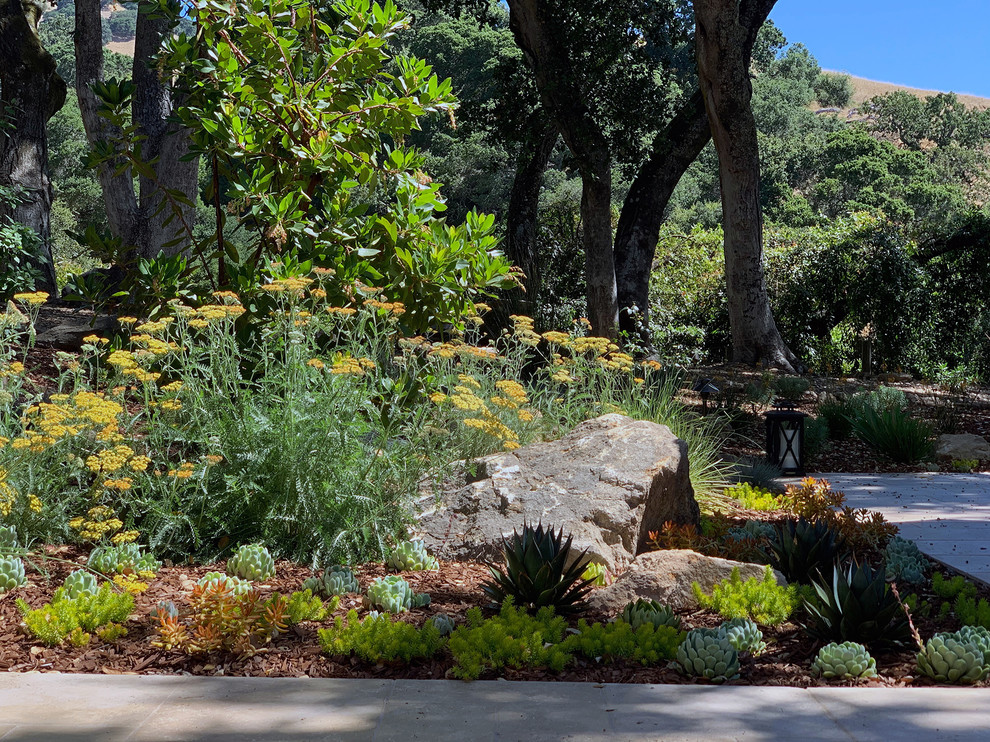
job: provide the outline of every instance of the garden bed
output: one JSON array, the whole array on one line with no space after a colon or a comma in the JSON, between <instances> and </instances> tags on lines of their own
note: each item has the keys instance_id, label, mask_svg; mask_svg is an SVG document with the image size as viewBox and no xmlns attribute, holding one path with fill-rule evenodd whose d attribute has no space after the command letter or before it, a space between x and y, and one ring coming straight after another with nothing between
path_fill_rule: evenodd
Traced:
<instances>
[{"instance_id":1,"label":"garden bed","mask_svg":"<svg viewBox=\"0 0 990 742\"><path fill-rule=\"evenodd\" d=\"M194 655L158 649L151 645L157 634L150 612L159 601L171 601L184 606L195 581L210 570L223 570L223 564L163 566L147 591L136 596L136 608L126 623L127 635L111 643L94 638L89 645L77 648L66 642L57 647L45 647L27 633L14 599L21 598L34 608L50 600L54 588L86 558L76 547L47 547L45 564L48 579L31 569L28 584L0 598L0 671L124 674L184 674L217 676L379 678L436 679L450 677L453 662L446 650L431 660L374 664L351 657L331 657L320 651L317 630L332 623L332 615L321 622L301 622L275 638L267 648L248 659L221 652ZM916 674L914 647L874 652L880 677L867 680L827 681L812 676L810 665L820 644L810 639L792 620L775 629L762 626L768 650L759 656L742 658L740 677L732 684L810 687L828 685L863 686L932 685L931 681ZM480 586L488 577L488 568L482 564L444 562L439 571L402 572L415 590L430 593L432 605L403 614L401 619L420 626L435 613L445 613L461 624L469 608L481 606L491 615ZM641 683L705 683L683 675L672 661L648 667L629 660L600 663L578 657L560 673L540 668L506 669L481 675L483 679L542 680ZM278 562L277 578L263 582L259 589L266 596L278 591L288 596L312 571L288 562ZM716 627L722 619L717 614L703 610L680 613L685 628ZM952 617L942 620L915 616L915 624L923 637L959 627ZM383 564L369 564L355 570L364 588L371 579L389 573ZM364 616L360 595L345 595L335 613L338 617L355 608ZM612 617L585 612L582 619L607 621ZM920 590L919 597L938 606L938 597ZM990 591L981 588L981 597L990 597Z\"/></svg>"}]
</instances>

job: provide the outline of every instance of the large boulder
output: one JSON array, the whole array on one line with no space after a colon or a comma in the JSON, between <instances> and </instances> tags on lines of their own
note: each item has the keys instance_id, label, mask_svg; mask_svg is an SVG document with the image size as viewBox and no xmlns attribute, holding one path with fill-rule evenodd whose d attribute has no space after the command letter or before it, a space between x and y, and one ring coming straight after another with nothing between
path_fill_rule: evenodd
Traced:
<instances>
[{"instance_id":1,"label":"large boulder","mask_svg":"<svg viewBox=\"0 0 990 742\"><path fill-rule=\"evenodd\" d=\"M588 597L589 608L610 615L617 615L628 602L641 598L667 604L676 609L695 609L699 607L692 588L692 582L698 582L703 591L710 594L714 585L730 577L733 569L739 567L740 576L744 581L752 577L763 580L766 566L707 556L690 550L662 550L642 554L609 586L593 590ZM786 581L780 573L774 572L778 584L786 585Z\"/></svg>"},{"instance_id":2,"label":"large boulder","mask_svg":"<svg viewBox=\"0 0 990 742\"><path fill-rule=\"evenodd\" d=\"M438 557L456 560L493 560L500 557L502 538L527 523L553 525L573 535L575 547L613 570L624 566L646 547L649 530L659 530L666 520L681 524L697 524L701 515L690 483L687 446L665 426L612 413L583 423L560 440L527 445L514 451L488 456L476 461L453 480L421 498L418 532Z\"/></svg>"},{"instance_id":3,"label":"large boulder","mask_svg":"<svg viewBox=\"0 0 990 742\"><path fill-rule=\"evenodd\" d=\"M974 434L945 434L938 437L936 449L937 456L956 460L990 460L990 445L982 436Z\"/></svg>"}]
</instances>

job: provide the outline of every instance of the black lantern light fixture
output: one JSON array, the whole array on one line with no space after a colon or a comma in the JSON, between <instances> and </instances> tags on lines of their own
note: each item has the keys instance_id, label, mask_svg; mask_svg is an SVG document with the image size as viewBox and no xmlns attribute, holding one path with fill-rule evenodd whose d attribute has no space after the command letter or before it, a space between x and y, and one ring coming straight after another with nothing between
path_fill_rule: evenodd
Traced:
<instances>
[{"instance_id":1,"label":"black lantern light fixture","mask_svg":"<svg viewBox=\"0 0 990 742\"><path fill-rule=\"evenodd\" d=\"M712 382L710 378L699 378L693 385L692 390L698 393L701 397L703 408L703 412L707 413L708 409L708 402L712 395L717 394L719 390Z\"/></svg>"},{"instance_id":2,"label":"black lantern light fixture","mask_svg":"<svg viewBox=\"0 0 990 742\"><path fill-rule=\"evenodd\" d=\"M795 403L785 400L774 403L774 409L765 413L766 423L766 445L767 461L776 466L785 474L797 476L804 476L804 430L806 414L797 410Z\"/></svg>"}]
</instances>

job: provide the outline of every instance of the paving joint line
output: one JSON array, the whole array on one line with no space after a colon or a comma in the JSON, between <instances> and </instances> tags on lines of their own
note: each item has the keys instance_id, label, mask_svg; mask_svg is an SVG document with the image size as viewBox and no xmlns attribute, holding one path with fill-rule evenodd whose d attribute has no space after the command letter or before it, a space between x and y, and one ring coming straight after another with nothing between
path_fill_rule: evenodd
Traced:
<instances>
[{"instance_id":1,"label":"paving joint line","mask_svg":"<svg viewBox=\"0 0 990 742\"><path fill-rule=\"evenodd\" d=\"M180 683L168 683L174 686L153 710L148 713L146 717L141 720L128 735L124 738L124 742L131 740L134 735L138 733L153 716L159 712L164 705L171 701L174 696L180 691Z\"/></svg>"},{"instance_id":2,"label":"paving joint line","mask_svg":"<svg viewBox=\"0 0 990 742\"><path fill-rule=\"evenodd\" d=\"M804 692L816 702L821 708L823 714L842 732L853 742L858 742L859 738L852 733L839 719L834 717L829 709L811 690L806 688Z\"/></svg>"}]
</instances>

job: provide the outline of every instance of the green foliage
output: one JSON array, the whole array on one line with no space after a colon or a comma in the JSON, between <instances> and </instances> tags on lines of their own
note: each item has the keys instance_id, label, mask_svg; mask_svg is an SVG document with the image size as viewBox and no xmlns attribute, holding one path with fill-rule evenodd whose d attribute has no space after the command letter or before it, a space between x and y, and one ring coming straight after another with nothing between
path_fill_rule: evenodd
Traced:
<instances>
[{"instance_id":1,"label":"green foliage","mask_svg":"<svg viewBox=\"0 0 990 742\"><path fill-rule=\"evenodd\" d=\"M878 411L869 406L865 406L853 422L853 429L858 437L876 450L894 461L904 463L915 463L929 459L934 455L934 432L928 423L913 418L903 409L891 409L884 411Z\"/></svg>"},{"instance_id":2,"label":"green foliage","mask_svg":"<svg viewBox=\"0 0 990 742\"><path fill-rule=\"evenodd\" d=\"M859 407L852 399L844 396L828 396L818 402L816 407L817 419L826 421L829 437L838 440L846 440L852 433L853 420Z\"/></svg>"},{"instance_id":3,"label":"green foliage","mask_svg":"<svg viewBox=\"0 0 990 742\"><path fill-rule=\"evenodd\" d=\"M778 376L773 378L772 388L776 396L785 400L798 402L804 394L810 387L810 382L802 377L786 376Z\"/></svg>"},{"instance_id":4,"label":"green foliage","mask_svg":"<svg viewBox=\"0 0 990 742\"><path fill-rule=\"evenodd\" d=\"M809 620L803 627L811 636L827 641L856 641L869 646L899 645L910 636L909 622L898 600L885 580L885 570L873 570L868 563L851 562L846 569L835 568L831 581L817 580L812 583L815 593L814 598L804 600Z\"/></svg>"},{"instance_id":5,"label":"green foliage","mask_svg":"<svg viewBox=\"0 0 990 742\"><path fill-rule=\"evenodd\" d=\"M335 595L328 605L324 605L323 601L309 590L292 592L286 603L286 618L289 625L297 624L303 621L323 621L328 614L336 610L340 599Z\"/></svg>"},{"instance_id":6,"label":"green foliage","mask_svg":"<svg viewBox=\"0 0 990 742\"><path fill-rule=\"evenodd\" d=\"M409 20L390 0L383 7L364 0L346 0L330 7L303 0L279 0L261 9L244 0L236 13L219 4L203 4L192 12L200 30L194 38L179 35L167 41L162 63L178 72L190 95L175 114L191 129L195 151L217 167L228 188L209 197L226 201L230 215L258 239L241 247L229 242L222 251L212 235L194 249L205 265L217 258L223 277L240 289L256 289L265 280L258 269L273 258L288 268L313 264L334 269L334 301L346 297L357 281L383 289L390 300L405 303L404 325L419 331L439 327L443 322L462 323L478 293L514 285L507 260L497 249L493 217L470 212L460 226L449 225L435 215L446 208L437 184L422 172L423 157L405 142L425 115L451 113L454 104L450 80L440 81L424 60L390 53L389 45ZM223 231L223 213L215 233Z\"/></svg>"},{"instance_id":7,"label":"green foliage","mask_svg":"<svg viewBox=\"0 0 990 742\"><path fill-rule=\"evenodd\" d=\"M932 589L935 594L944 599L953 600L960 596L976 599L977 589L974 584L961 575L956 575L947 579L943 573L936 571L932 577Z\"/></svg>"},{"instance_id":8,"label":"green foliage","mask_svg":"<svg viewBox=\"0 0 990 742\"><path fill-rule=\"evenodd\" d=\"M852 98L853 88L850 76L843 74L821 73L816 79L814 85L814 91L816 99L820 105L827 107L836 107L843 108L847 106Z\"/></svg>"},{"instance_id":9,"label":"green foliage","mask_svg":"<svg viewBox=\"0 0 990 742\"><path fill-rule=\"evenodd\" d=\"M392 621L388 614L359 620L357 611L350 610L345 618L335 617L333 627L318 630L320 644L323 651L333 655L354 655L366 661L376 663L400 661L409 662L415 659L432 657L443 648L446 642L437 627L428 620L421 629L402 621Z\"/></svg>"},{"instance_id":10,"label":"green foliage","mask_svg":"<svg viewBox=\"0 0 990 742\"><path fill-rule=\"evenodd\" d=\"M821 520L809 520L802 517L796 520L788 519L776 525L772 536L767 542L765 555L772 566L780 571L789 582L809 584L819 575L830 576L834 563L847 552L845 539L840 532L829 523Z\"/></svg>"},{"instance_id":11,"label":"green foliage","mask_svg":"<svg viewBox=\"0 0 990 742\"><path fill-rule=\"evenodd\" d=\"M27 581L25 573L23 560L19 557L15 556L0 556L0 595L25 585Z\"/></svg>"},{"instance_id":12,"label":"green foliage","mask_svg":"<svg viewBox=\"0 0 990 742\"><path fill-rule=\"evenodd\" d=\"M654 600L638 599L627 604L620 615L621 620L635 629L647 624L656 627L667 626L680 630L681 618L675 614L671 607L660 603Z\"/></svg>"},{"instance_id":13,"label":"green foliage","mask_svg":"<svg viewBox=\"0 0 990 742\"><path fill-rule=\"evenodd\" d=\"M608 584L609 573L607 567L603 564L595 562L589 562L581 576L581 580L590 580L594 586L604 586Z\"/></svg>"},{"instance_id":14,"label":"green foliage","mask_svg":"<svg viewBox=\"0 0 990 742\"><path fill-rule=\"evenodd\" d=\"M43 277L39 261L41 243L33 229L11 221L6 215L0 222L0 301L7 302L15 293L34 291L36 282ZM21 199L19 194L5 187L0 190L0 203L11 206Z\"/></svg>"},{"instance_id":15,"label":"green foliage","mask_svg":"<svg viewBox=\"0 0 990 742\"><path fill-rule=\"evenodd\" d=\"M920 672L936 681L963 684L973 684L982 680L990 673L990 666L985 662L983 648L971 639L969 634L943 632L936 634L926 642L924 648L917 654L917 664Z\"/></svg>"},{"instance_id":16,"label":"green foliage","mask_svg":"<svg viewBox=\"0 0 990 742\"><path fill-rule=\"evenodd\" d=\"M726 489L724 494L737 500L742 507L749 510L770 511L779 510L782 506L781 497L768 489L746 482L742 482Z\"/></svg>"},{"instance_id":17,"label":"green foliage","mask_svg":"<svg viewBox=\"0 0 990 742\"><path fill-rule=\"evenodd\" d=\"M226 568L228 574L248 581L261 581L270 579L275 576L275 567L273 558L267 548L261 544L241 545L233 556L227 562Z\"/></svg>"},{"instance_id":18,"label":"green foliage","mask_svg":"<svg viewBox=\"0 0 990 742\"><path fill-rule=\"evenodd\" d=\"M582 608L583 598L594 581L582 578L586 565L585 552L575 555L571 553L572 535L563 542L563 530L556 531L552 526L544 529L541 523L536 526L525 524L521 534L517 531L503 540L503 552L506 564L505 570L489 567L493 580L483 584L484 593L497 604L510 597L526 610L534 610L550 605L558 613L570 613Z\"/></svg>"},{"instance_id":19,"label":"green foliage","mask_svg":"<svg viewBox=\"0 0 990 742\"><path fill-rule=\"evenodd\" d=\"M979 466L979 459L953 459L951 463L951 467L955 472L967 473L971 472Z\"/></svg>"},{"instance_id":20,"label":"green foliage","mask_svg":"<svg viewBox=\"0 0 990 742\"><path fill-rule=\"evenodd\" d=\"M679 664L687 674L704 678L719 683L738 677L740 667L737 651L723 634L717 630L695 629L689 632L677 650L676 657Z\"/></svg>"},{"instance_id":21,"label":"green foliage","mask_svg":"<svg viewBox=\"0 0 990 742\"><path fill-rule=\"evenodd\" d=\"M821 648L812 664L812 672L827 679L844 679L871 678L877 676L875 660L863 645L855 642L846 641L841 643L832 642Z\"/></svg>"},{"instance_id":22,"label":"green foliage","mask_svg":"<svg viewBox=\"0 0 990 742\"><path fill-rule=\"evenodd\" d=\"M743 582L738 567L734 568L729 578L713 586L711 595L705 594L697 582L691 585L699 604L703 607L714 611L726 618L748 618L759 624L769 626L778 626L789 618L797 603L796 589L792 586L785 587L778 585L772 569L768 566L762 581L752 577Z\"/></svg>"},{"instance_id":23,"label":"green foliage","mask_svg":"<svg viewBox=\"0 0 990 742\"><path fill-rule=\"evenodd\" d=\"M953 603L953 610L956 616L963 625L974 626L979 626L990 628L990 603L984 598L978 599L960 592L956 597Z\"/></svg>"},{"instance_id":24,"label":"green foliage","mask_svg":"<svg viewBox=\"0 0 990 742\"><path fill-rule=\"evenodd\" d=\"M445 637L450 635L456 627L455 620L446 614L440 613L430 617L427 622L433 625L439 633L440 635Z\"/></svg>"},{"instance_id":25,"label":"green foliage","mask_svg":"<svg viewBox=\"0 0 990 742\"><path fill-rule=\"evenodd\" d=\"M364 601L366 607L378 608L393 614L407 611L411 608L429 605L431 597L425 593L415 593L409 583L397 575L388 575L383 577L376 578L369 586Z\"/></svg>"},{"instance_id":26,"label":"green foliage","mask_svg":"<svg viewBox=\"0 0 990 742\"><path fill-rule=\"evenodd\" d=\"M97 578L90 572L86 570L80 569L74 571L68 575L63 585L66 597L71 600L84 596L91 596L97 594L98 590Z\"/></svg>"},{"instance_id":27,"label":"green foliage","mask_svg":"<svg viewBox=\"0 0 990 742\"><path fill-rule=\"evenodd\" d=\"M930 567L930 563L913 541L909 541L895 535L888 543L885 550L886 575L888 580L905 583L911 585L917 585L925 582L925 573Z\"/></svg>"},{"instance_id":28,"label":"green foliage","mask_svg":"<svg viewBox=\"0 0 990 742\"><path fill-rule=\"evenodd\" d=\"M84 594L71 599L63 587L56 590L51 602L37 609L31 609L27 603L19 599L17 605L24 617L24 622L31 634L49 646L56 646L75 632L77 637L112 623L120 623L126 620L134 608L134 597L128 593L116 593L109 583L104 583L95 594Z\"/></svg>"},{"instance_id":29,"label":"green foliage","mask_svg":"<svg viewBox=\"0 0 990 742\"><path fill-rule=\"evenodd\" d=\"M16 531L13 525L7 526L0 526L0 557L12 556L16 554L20 551L20 547Z\"/></svg>"},{"instance_id":30,"label":"green foliage","mask_svg":"<svg viewBox=\"0 0 990 742\"><path fill-rule=\"evenodd\" d=\"M105 626L96 629L96 635L102 642L113 643L128 634L127 629L118 623L110 623ZM72 641L71 635L69 640Z\"/></svg>"},{"instance_id":31,"label":"green foliage","mask_svg":"<svg viewBox=\"0 0 990 742\"><path fill-rule=\"evenodd\" d=\"M546 606L539 609L534 616L514 607L511 597L503 601L499 615L486 620L478 607L467 611L467 625L459 627L450 635L449 646L455 661L452 676L468 680L477 679L485 670L497 670L503 667L543 667L556 671L562 670L572 657L561 644L566 626L566 620L555 615L552 607Z\"/></svg>"},{"instance_id":32,"label":"green foliage","mask_svg":"<svg viewBox=\"0 0 990 742\"><path fill-rule=\"evenodd\" d=\"M579 619L576 634L568 634L561 645L562 649L572 654L580 654L597 661L623 659L632 659L644 665L654 665L674 658L678 647L686 634L676 626L644 622L635 627L626 621L618 621L604 624L597 622L590 625L583 619Z\"/></svg>"},{"instance_id":33,"label":"green foliage","mask_svg":"<svg viewBox=\"0 0 990 742\"><path fill-rule=\"evenodd\" d=\"M439 569L439 561L433 556L429 554L423 541L417 540L403 541L398 544L390 556L388 562L389 566L400 571L411 571L434 570Z\"/></svg>"}]
</instances>

